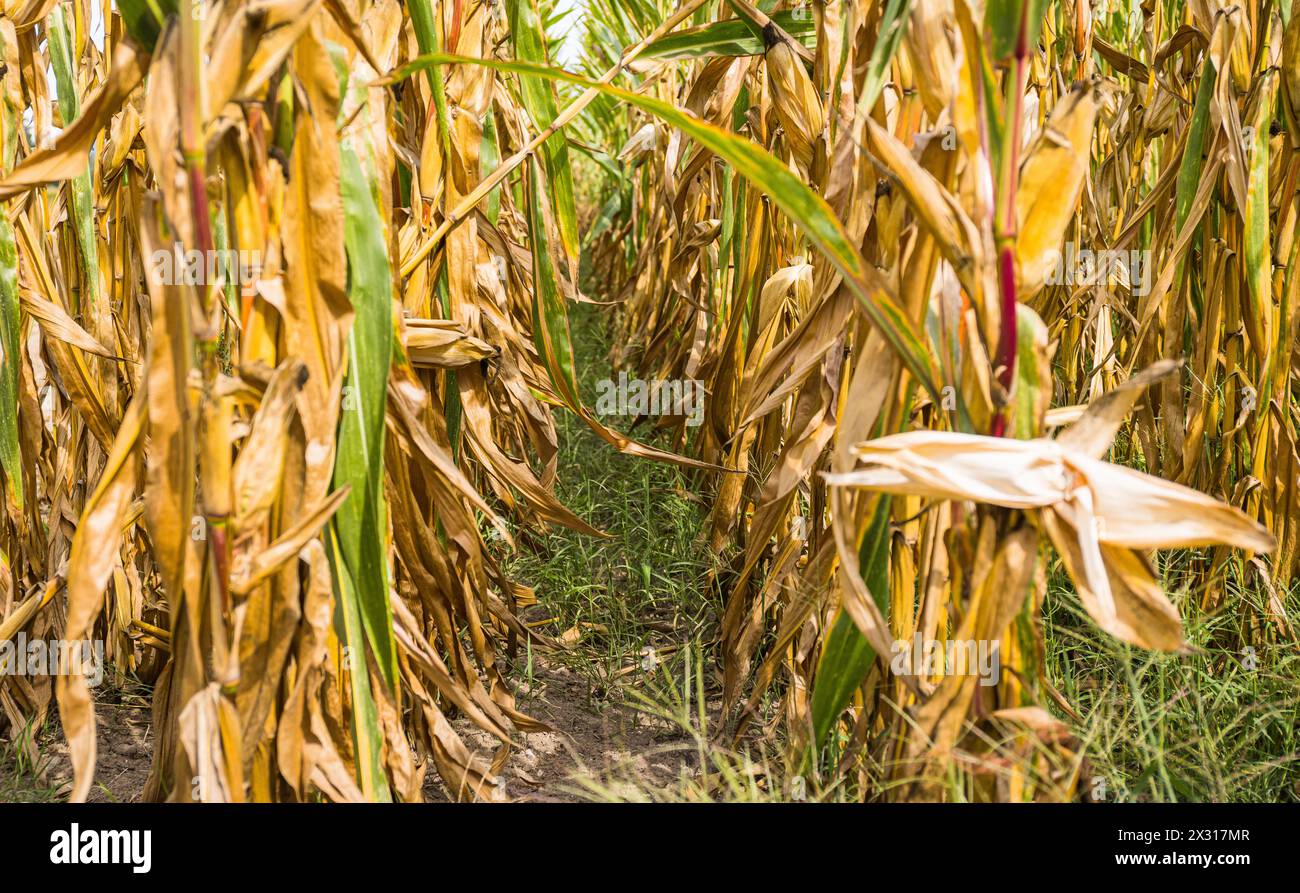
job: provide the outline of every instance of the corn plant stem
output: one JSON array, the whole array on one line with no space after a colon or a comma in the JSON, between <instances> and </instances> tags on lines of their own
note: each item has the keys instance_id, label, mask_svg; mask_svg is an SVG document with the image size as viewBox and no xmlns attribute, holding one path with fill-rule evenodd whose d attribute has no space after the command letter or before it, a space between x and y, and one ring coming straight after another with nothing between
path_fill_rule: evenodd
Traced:
<instances>
[{"instance_id":1,"label":"corn plant stem","mask_svg":"<svg viewBox=\"0 0 1300 893\"><path fill-rule=\"evenodd\" d=\"M1023 100L1028 74L1027 18L1031 7L1030 0L1022 2L1019 30L1015 52L1014 103L1007 139L1005 186L1003 191L997 240L998 248L998 278L1000 297L1001 330L996 363L998 380L1008 394L1013 384L1017 342L1017 304L1015 267L1016 201L1024 109ZM1005 408L999 408L991 422L991 435L1000 437L1005 434L1007 422Z\"/></svg>"},{"instance_id":2,"label":"corn plant stem","mask_svg":"<svg viewBox=\"0 0 1300 893\"><path fill-rule=\"evenodd\" d=\"M408 277L453 228L463 222L480 202L516 168L552 136L578 116L601 92L595 87L591 87L559 114L553 123L543 130L490 174L446 216L437 229L402 265L401 277ZM669 32L698 9L706 4L709 0L688 0L667 20L623 54L618 63L609 69L596 83L603 86L611 82L652 43Z\"/></svg>"},{"instance_id":3,"label":"corn plant stem","mask_svg":"<svg viewBox=\"0 0 1300 893\"><path fill-rule=\"evenodd\" d=\"M201 81L202 75L202 5L196 0L183 0L180 11L180 104L181 146L188 182L195 247L205 259L211 256L214 244L206 185L206 159L203 136ZM224 486L229 482L228 457L223 468L214 466L213 460L220 455L220 447L203 449L201 470L203 512L210 543L214 577L223 607L229 608L229 571L227 534L228 496ZM194 329L200 343L202 363L202 397L205 446L215 447L228 433L213 421L224 418L216 405L215 380L219 370L217 359L219 328L211 312L211 282L197 285L203 318Z\"/></svg>"},{"instance_id":4,"label":"corn plant stem","mask_svg":"<svg viewBox=\"0 0 1300 893\"><path fill-rule=\"evenodd\" d=\"M201 75L201 8L195 0L185 0L181 13L181 77L179 117L181 128L181 145L189 186L192 218L197 249L202 252L210 251L213 243L205 183L205 153L203 141L199 87Z\"/></svg>"}]
</instances>

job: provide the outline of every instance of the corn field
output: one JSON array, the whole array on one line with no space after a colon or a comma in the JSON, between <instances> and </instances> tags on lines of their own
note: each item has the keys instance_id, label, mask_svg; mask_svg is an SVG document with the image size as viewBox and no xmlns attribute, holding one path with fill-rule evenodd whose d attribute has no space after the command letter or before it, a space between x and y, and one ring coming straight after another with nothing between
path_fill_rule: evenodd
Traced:
<instances>
[{"instance_id":1,"label":"corn field","mask_svg":"<svg viewBox=\"0 0 1300 893\"><path fill-rule=\"evenodd\" d=\"M510 559L552 529L609 539L600 522L564 504L556 483L584 472L562 461L562 420L635 462L673 465L703 507L696 540L717 562L692 585L718 605L707 670L715 696L711 747L761 747L809 795L871 801L1072 801L1089 797L1081 710L1048 666L1067 635L1097 635L1130 653L1192 658L1188 616L1219 618L1212 645L1269 660L1294 657L1300 425L1300 18L1292 0L673 0L584 0L577 17L544 0L6 0L0 20L0 471L0 640L100 641L107 678L136 680L149 694L152 754L140 799L156 801L421 801L432 778L451 800L489 800L525 736L552 728L516 701L521 661L567 647L557 629L524 618L553 594L512 574ZM0 674L0 727L34 761L38 743L20 733L55 718L71 770L66 798L87 800L97 779L100 692L69 668L45 675ZM702 417L671 411L619 422L592 406L570 317L592 316L609 339L611 368L641 380L702 383ZM952 670L964 642L992 643L995 679ZM1066 596L1089 618L1083 633L1043 619ZM581 20L577 59L560 61L561 32ZM1273 741L1272 760L1295 769L1298 751ZM1160 794L1179 795L1163 763L1152 769Z\"/></svg>"}]
</instances>

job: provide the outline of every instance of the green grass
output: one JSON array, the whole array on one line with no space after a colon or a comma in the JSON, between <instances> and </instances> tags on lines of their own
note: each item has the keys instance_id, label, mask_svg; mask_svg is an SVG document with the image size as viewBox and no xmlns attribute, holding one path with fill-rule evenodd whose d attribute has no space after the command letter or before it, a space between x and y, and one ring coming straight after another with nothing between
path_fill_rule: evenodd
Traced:
<instances>
[{"instance_id":1,"label":"green grass","mask_svg":"<svg viewBox=\"0 0 1300 893\"><path fill-rule=\"evenodd\" d=\"M808 793L802 781L796 781L783 770L780 757L773 747L760 740L733 750L720 744L710 733L717 717L713 715L706 667L695 647L684 648L676 660L659 666L642 688L629 691L628 705L679 734L679 740L658 749L656 756L689 757L690 770L683 768L671 783L651 786L624 765L602 774L575 778L577 793L595 802L780 802L807 799Z\"/></svg>"},{"instance_id":2,"label":"green grass","mask_svg":"<svg viewBox=\"0 0 1300 893\"><path fill-rule=\"evenodd\" d=\"M45 750L35 749L31 745L35 739L48 738L46 734L38 734L30 722L24 729L11 733L10 739L0 741L0 802L60 802L67 795L53 779L51 769L53 760ZM32 757L33 749L37 755Z\"/></svg>"},{"instance_id":3,"label":"green grass","mask_svg":"<svg viewBox=\"0 0 1300 893\"><path fill-rule=\"evenodd\" d=\"M1044 612L1048 676L1081 717L1073 725L1089 760L1080 787L1094 799L1107 801L1300 802L1300 649L1294 641L1281 640L1255 646L1252 652L1219 644L1239 641L1246 607L1257 614L1263 611L1261 591L1229 584L1225 609L1209 616L1200 610L1196 592L1176 586L1177 574L1166 571L1167 590L1183 618L1190 654L1165 654L1132 648L1100 632L1084 613L1075 595L1054 574ZM1286 605L1289 617L1297 617L1297 593L1292 591Z\"/></svg>"},{"instance_id":4,"label":"green grass","mask_svg":"<svg viewBox=\"0 0 1300 893\"><path fill-rule=\"evenodd\" d=\"M708 583L715 561L698 535L705 520L704 502L693 493L689 475L676 467L619 454L570 413L556 413L559 450L557 497L576 514L612 537L601 539L554 526L540 536L518 536L519 549L504 557L504 569L513 579L535 588L540 604L524 612L525 622L548 621L541 628L554 638L576 628L581 637L576 647L547 654L548 663L564 665L586 677L599 696L614 696L622 670L642 662L645 648L655 649L655 662L674 660L685 646L716 641L720 604ZM604 308L582 305L570 312L584 400L594 406L597 381L610 375ZM653 436L644 422L635 435L664 449L672 448L665 438ZM627 432L633 418L607 418L610 425Z\"/></svg>"}]
</instances>

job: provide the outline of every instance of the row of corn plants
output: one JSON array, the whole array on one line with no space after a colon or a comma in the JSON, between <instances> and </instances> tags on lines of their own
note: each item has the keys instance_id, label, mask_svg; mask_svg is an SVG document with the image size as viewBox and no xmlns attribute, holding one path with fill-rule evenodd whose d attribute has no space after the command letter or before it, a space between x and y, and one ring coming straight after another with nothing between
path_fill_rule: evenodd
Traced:
<instances>
[{"instance_id":1,"label":"row of corn plants","mask_svg":"<svg viewBox=\"0 0 1300 893\"><path fill-rule=\"evenodd\" d=\"M577 291L580 244L573 178L554 82L508 70L548 64L547 15L533 0L487 3L379 0L28 0L6 4L0 20L3 96L0 244L0 460L5 494L0 527L0 639L97 640L116 683L140 682L152 690L154 750L146 800L421 800L430 767L455 799L489 798L512 742L542 725L516 709L504 662L522 642L548 644L517 619L536 594L506 577L487 542L512 545L512 528L562 524L600 535L556 500L556 406L578 413L618 450L674 459L605 427L579 403L566 312ZM0 675L1 723L16 731L42 724L55 703L74 771L73 800L86 799L96 776L96 703L85 674ZM462 716L499 743L490 760L470 747L450 723Z\"/></svg>"},{"instance_id":2,"label":"row of corn plants","mask_svg":"<svg viewBox=\"0 0 1300 893\"><path fill-rule=\"evenodd\" d=\"M792 770L876 799L1073 799L1081 794L1081 749L1056 717L1073 711L1045 674L1041 613L1051 567L1061 567L1089 616L1104 633L1143 649L1183 651L1183 624L1161 581L1185 586L1203 609L1237 614L1238 647L1286 648L1296 641L1282 601L1293 584L1300 510L1296 336L1300 200L1300 21L1290 3L1163 0L1138 4L1029 0L833 0L812 2L689 2L690 26L651 43L633 71L630 94L587 115L585 126L609 145L609 196L590 227L591 262L617 302L615 362L646 379L701 379L708 394L704 425L693 432L679 416L656 419L684 451L716 467L699 475L713 502L704 537L733 557L718 582L727 596L722 626L723 708L732 735L781 732ZM594 66L671 13L662 2L594 0L586 44ZM1002 665L994 686L940 665L909 673L918 644L997 642ZM1241 590L1267 593L1253 607Z\"/></svg>"}]
</instances>

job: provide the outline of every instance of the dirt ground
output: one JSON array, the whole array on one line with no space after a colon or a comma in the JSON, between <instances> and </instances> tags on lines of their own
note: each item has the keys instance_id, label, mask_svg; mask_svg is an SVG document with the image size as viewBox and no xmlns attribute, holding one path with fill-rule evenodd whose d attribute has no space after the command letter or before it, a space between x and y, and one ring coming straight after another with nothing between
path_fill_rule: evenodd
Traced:
<instances>
[{"instance_id":1,"label":"dirt ground","mask_svg":"<svg viewBox=\"0 0 1300 893\"><path fill-rule=\"evenodd\" d=\"M131 703L133 699L123 699L124 703L96 703L97 747L95 781L88 798L90 802L139 802L150 770L153 747L150 710L146 704ZM41 771L29 780L35 794L41 795L30 799L64 799L72 786L72 769L66 742L57 726L40 739L41 756L39 767Z\"/></svg>"},{"instance_id":2,"label":"dirt ground","mask_svg":"<svg viewBox=\"0 0 1300 893\"><path fill-rule=\"evenodd\" d=\"M526 683L520 693L520 707L529 715L549 725L554 731L525 734L523 744L512 751L501 774L506 799L522 802L577 802L635 795L629 788L661 787L669 784L682 771L693 772L696 761L692 741L681 729L661 719L616 702L616 698L601 699L599 689L593 691L586 680L565 667L548 667L543 664L536 669L531 691ZM496 741L463 718L452 723L468 745L489 761L495 750ZM429 800L446 799L436 774L431 772L424 791Z\"/></svg>"},{"instance_id":3,"label":"dirt ground","mask_svg":"<svg viewBox=\"0 0 1300 893\"><path fill-rule=\"evenodd\" d=\"M696 757L690 739L681 729L606 697L585 678L564 667L550 667L538 661L530 683L520 684L519 701L522 709L554 730L524 734L501 771L500 799L521 802L582 802L614 796L635 796L635 790L668 785L682 771L692 772ZM117 703L97 703L98 725L96 779L89 798L91 802L139 802L151 765L153 743L149 709L145 698L112 693ZM72 772L66 744L56 725L40 737L40 771L25 781L25 789L6 792L15 799L63 799L71 787ZM452 723L468 746L489 762L496 749L496 741L463 717ZM428 802L445 802L449 796L431 766L423 793Z\"/></svg>"}]
</instances>

